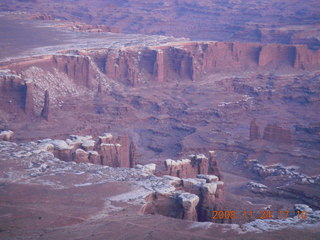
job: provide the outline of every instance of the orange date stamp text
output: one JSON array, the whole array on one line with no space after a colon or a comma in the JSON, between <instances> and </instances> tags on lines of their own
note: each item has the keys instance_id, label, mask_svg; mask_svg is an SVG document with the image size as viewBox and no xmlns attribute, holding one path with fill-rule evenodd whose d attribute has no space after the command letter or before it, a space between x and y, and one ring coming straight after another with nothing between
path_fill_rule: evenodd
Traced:
<instances>
[{"instance_id":1,"label":"orange date stamp text","mask_svg":"<svg viewBox=\"0 0 320 240\"><path fill-rule=\"evenodd\" d=\"M262 210L258 212L248 211L240 211L240 212L232 210L225 210L223 211L212 211L212 218L213 220L232 219L249 219L247 220L254 219L286 219L293 215L291 214L294 213L299 219L307 219L309 214L305 211L294 211L296 212L284 211L285 210L280 211Z\"/></svg>"}]
</instances>

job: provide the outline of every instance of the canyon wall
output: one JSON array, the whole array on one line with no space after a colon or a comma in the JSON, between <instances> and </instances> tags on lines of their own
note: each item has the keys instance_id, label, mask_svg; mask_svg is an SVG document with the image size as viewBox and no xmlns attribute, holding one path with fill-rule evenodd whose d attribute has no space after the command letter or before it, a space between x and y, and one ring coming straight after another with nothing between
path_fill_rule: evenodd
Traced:
<instances>
[{"instance_id":1,"label":"canyon wall","mask_svg":"<svg viewBox=\"0 0 320 240\"><path fill-rule=\"evenodd\" d=\"M69 78L73 80L78 84L85 86L89 88L93 87L93 70L91 66L91 61L89 57L88 56L74 55L56 55L52 56L53 66L54 67L58 69L58 70L67 74Z\"/></svg>"},{"instance_id":2,"label":"canyon wall","mask_svg":"<svg viewBox=\"0 0 320 240\"><path fill-rule=\"evenodd\" d=\"M177 80L197 80L206 75L219 72L230 72L257 70L276 71L274 70L288 71L311 70L319 68L320 60L320 51L313 51L302 45L261 44L255 43L245 43L205 42L189 42L187 43L173 44L169 46L162 46L136 49L132 48L128 48L113 50L109 50L106 54L104 65L104 73L109 77L130 85L134 85L154 81L159 82Z\"/></svg>"},{"instance_id":3,"label":"canyon wall","mask_svg":"<svg viewBox=\"0 0 320 240\"><path fill-rule=\"evenodd\" d=\"M320 50L314 52L303 45L262 44L256 43L196 42L188 42L184 43L172 43L167 45L150 47L127 47L116 49L109 49L69 51L59 55L45 56L22 60L17 63L1 67L1 69L11 69L15 74L2 74L0 78L1 90L1 103L7 111L15 112L17 109L21 109L27 113L40 115L49 121L48 108L56 102L59 95L68 95L72 91L82 88L82 92L94 92L105 93L110 86L110 82L116 82L131 86L150 84L154 82L163 83L169 81L197 81L206 76L215 73L234 73L248 71L271 71L294 72L319 69L320 63ZM43 85L43 81L47 81L47 85L55 85L50 91L50 102L49 95L45 93L48 88L38 89ZM33 72L32 77L28 79L28 73Z\"/></svg>"}]
</instances>

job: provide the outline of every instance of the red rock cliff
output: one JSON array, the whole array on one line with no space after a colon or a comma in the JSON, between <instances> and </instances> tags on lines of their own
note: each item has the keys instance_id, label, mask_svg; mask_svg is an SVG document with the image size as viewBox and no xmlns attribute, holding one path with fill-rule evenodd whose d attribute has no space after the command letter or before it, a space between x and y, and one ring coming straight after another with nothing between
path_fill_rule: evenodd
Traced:
<instances>
[{"instance_id":1,"label":"red rock cliff","mask_svg":"<svg viewBox=\"0 0 320 240\"><path fill-rule=\"evenodd\" d=\"M261 44L257 43L240 43L210 42L191 42L187 43L175 43L171 45L143 48L124 48L120 50L107 50L104 66L105 74L109 77L127 84L132 85L155 81L159 82L177 80L197 80L206 75L217 72L232 72L254 70L266 70L270 71L279 70L292 71L318 69L320 62L320 51L313 51L302 45Z\"/></svg>"},{"instance_id":2,"label":"red rock cliff","mask_svg":"<svg viewBox=\"0 0 320 240\"><path fill-rule=\"evenodd\" d=\"M92 73L92 68L90 62L90 57L86 56L78 55L54 55L52 58L55 67L59 70L65 73L72 79L77 83L78 83L89 88L91 88L93 84L92 81L93 78Z\"/></svg>"},{"instance_id":3,"label":"red rock cliff","mask_svg":"<svg viewBox=\"0 0 320 240\"><path fill-rule=\"evenodd\" d=\"M33 88L32 83L29 79L28 81L23 79L19 76L15 75L4 75L0 77L0 100L1 107L9 112L16 112L22 109L26 113L33 113L33 99L32 92Z\"/></svg>"}]
</instances>

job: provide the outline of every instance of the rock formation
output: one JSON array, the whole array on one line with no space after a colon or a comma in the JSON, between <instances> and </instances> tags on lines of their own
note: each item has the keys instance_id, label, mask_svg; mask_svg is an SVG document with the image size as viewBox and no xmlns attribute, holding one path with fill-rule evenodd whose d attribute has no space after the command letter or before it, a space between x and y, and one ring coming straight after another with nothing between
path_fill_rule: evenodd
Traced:
<instances>
[{"instance_id":1,"label":"rock formation","mask_svg":"<svg viewBox=\"0 0 320 240\"><path fill-rule=\"evenodd\" d=\"M166 174L172 176L183 178L189 177L193 178L197 176L199 174L207 174L208 172L208 158L203 155L204 154L200 154L198 155L189 155L190 159L184 159L176 161L174 160L168 159L164 162L166 170Z\"/></svg>"},{"instance_id":2,"label":"rock formation","mask_svg":"<svg viewBox=\"0 0 320 240\"><path fill-rule=\"evenodd\" d=\"M79 163L85 163L89 162L89 153L82 149L77 149L76 151L72 153L73 161Z\"/></svg>"},{"instance_id":3,"label":"rock formation","mask_svg":"<svg viewBox=\"0 0 320 240\"><path fill-rule=\"evenodd\" d=\"M195 221L197 220L197 216L196 207L197 206L199 202L199 198L197 195L189 193L182 193L177 196L177 199L180 206L182 206L183 209L182 214L182 219L191 220L191 221Z\"/></svg>"},{"instance_id":4,"label":"rock formation","mask_svg":"<svg viewBox=\"0 0 320 240\"><path fill-rule=\"evenodd\" d=\"M34 113L33 112L34 103L33 102L33 82L30 80L26 80L25 83L23 96L24 104L24 109L25 113L30 114Z\"/></svg>"},{"instance_id":5,"label":"rock formation","mask_svg":"<svg viewBox=\"0 0 320 240\"><path fill-rule=\"evenodd\" d=\"M265 127L264 132L263 139L274 142L280 144L290 144L292 143L292 139L291 132L289 129L285 129L280 127L275 124L269 124Z\"/></svg>"},{"instance_id":6,"label":"rock formation","mask_svg":"<svg viewBox=\"0 0 320 240\"><path fill-rule=\"evenodd\" d=\"M50 105L49 92L47 89L45 92L44 100L44 104L43 108L41 112L41 117L45 118L48 122L49 119L50 109L49 110Z\"/></svg>"},{"instance_id":7,"label":"rock formation","mask_svg":"<svg viewBox=\"0 0 320 240\"><path fill-rule=\"evenodd\" d=\"M283 68L283 64L287 65L288 66L295 67L296 51L297 53L296 47L294 46L279 45L273 44L268 44L270 45L262 46L259 55L258 63L260 67L271 67L275 69L278 68Z\"/></svg>"},{"instance_id":8,"label":"rock formation","mask_svg":"<svg viewBox=\"0 0 320 240\"><path fill-rule=\"evenodd\" d=\"M159 191L152 194L147 198L147 203L142 210L144 213L155 214L159 214L172 217L195 221L207 221L212 219L212 211L215 210L222 209L223 197L223 182L219 181L217 176L209 175L199 175L195 178L180 178L169 176L163 176L170 181L175 190L163 191Z\"/></svg>"},{"instance_id":9,"label":"rock formation","mask_svg":"<svg viewBox=\"0 0 320 240\"><path fill-rule=\"evenodd\" d=\"M95 223L102 226L101 237L105 232L104 224L113 223L114 219L105 218L106 207L116 213L122 220L119 228L123 227L122 223L128 218L126 209L131 211L128 226L132 226L132 220L139 222L144 221L141 231L149 226L150 219L155 220L154 227L159 225L159 218L154 219L150 216L142 216L135 211L140 207L142 213L151 214L160 214L181 219L212 221L211 209L220 210L219 205L223 185L216 176L206 175L200 175L193 179L182 179L170 176L157 177L146 171L145 167L133 169L105 167L89 164L73 164L60 161L51 152L53 145L44 141L38 143L32 142L19 144L8 142L0 141L0 159L6 159L0 162L0 173L1 179L4 184L0 187L8 193L1 195L5 202L13 202L15 207L21 201L19 210L26 214L20 215L26 223L30 221L36 225L42 220L45 226L51 227L57 216L47 209L48 203L58 205L57 213L71 220L71 224L63 227L71 230L79 224L92 224L93 219L87 217L89 211L90 215L99 217ZM259 220L248 224L242 228L259 225L252 231L256 231L260 228L274 229L277 225L282 224L280 230L286 228L290 229L295 226L301 231L301 223L316 227L319 221L319 211L314 211L308 206L304 204L294 204L294 210L304 211L308 212L308 218L300 221L296 218L291 218L286 221L273 219L269 225L267 220L263 221ZM192 228L190 234L194 236L195 227L204 232L203 226L213 228L211 232L205 232L209 235L219 234L217 230L225 231L228 229L227 235L241 230L238 224L228 225L216 225L209 222L201 223L176 221L170 218L169 224L183 230L182 239L186 236L187 228ZM252 182L248 184L248 188L260 194L264 194L269 192L268 186ZM38 227L33 228L28 227L20 236L32 236L39 233ZM38 209L40 214L35 218L24 206L26 202L34 209ZM89 208L82 212L84 203L89 206L96 202L99 208ZM73 136L71 140L76 147L83 138ZM15 215L8 214L1 217L11 222L15 220ZM136 239L141 239L150 233L149 229ZM2 228L9 229L11 225L3 221ZM53 233L50 237L62 236L59 231ZM55 142L55 144L63 146L64 142ZM73 221L80 217L80 223ZM164 232L170 226L164 225ZM169 239L173 235L170 228ZM169 221L162 218L164 224ZM93 235L91 231L84 233ZM229 237L226 235L218 235L222 237ZM9 236L18 234L14 232ZM66 197L61 197L63 192ZM125 204L125 208L119 207Z\"/></svg>"},{"instance_id":10,"label":"rock formation","mask_svg":"<svg viewBox=\"0 0 320 240\"><path fill-rule=\"evenodd\" d=\"M294 68L296 69L300 69L305 70L314 68L315 69L319 67L320 63L320 58L319 49L315 51L312 51L314 50L308 48L308 46L304 45L300 45L296 47L296 53L294 61Z\"/></svg>"},{"instance_id":11,"label":"rock formation","mask_svg":"<svg viewBox=\"0 0 320 240\"><path fill-rule=\"evenodd\" d=\"M81 85L85 86L89 88L93 87L93 83L92 82L94 78L92 76L91 60L88 56L76 55L55 55L51 57L54 64L54 66L57 68L61 71L67 74L69 78L73 80L77 83Z\"/></svg>"},{"instance_id":12,"label":"rock formation","mask_svg":"<svg viewBox=\"0 0 320 240\"><path fill-rule=\"evenodd\" d=\"M102 143L99 150L101 157L101 164L104 165L118 167L120 166L120 148L122 148L121 144Z\"/></svg>"},{"instance_id":13,"label":"rock formation","mask_svg":"<svg viewBox=\"0 0 320 240\"><path fill-rule=\"evenodd\" d=\"M55 156L60 159L64 161L74 161L80 163L90 163L109 166L116 167L134 168L136 164L136 154L134 144L135 143L131 142L128 136L119 136L118 138L114 138L110 133L106 133L102 136L100 136L98 141L93 140L91 136L83 136L71 135L70 138L65 141L63 140L56 140L46 139L37 141L40 143L52 144L54 148L52 150Z\"/></svg>"},{"instance_id":14,"label":"rock formation","mask_svg":"<svg viewBox=\"0 0 320 240\"><path fill-rule=\"evenodd\" d=\"M0 131L0 141L12 141L13 139L14 132L10 130L3 130L5 131Z\"/></svg>"},{"instance_id":15,"label":"rock formation","mask_svg":"<svg viewBox=\"0 0 320 240\"><path fill-rule=\"evenodd\" d=\"M256 119L253 119L250 124L250 141L257 139L261 138L260 137L260 134L259 127L256 123Z\"/></svg>"},{"instance_id":16,"label":"rock formation","mask_svg":"<svg viewBox=\"0 0 320 240\"><path fill-rule=\"evenodd\" d=\"M223 176L218 165L216 153L215 151L209 151L209 165L208 174L214 175L218 177L220 179L218 180L223 180Z\"/></svg>"},{"instance_id":17,"label":"rock formation","mask_svg":"<svg viewBox=\"0 0 320 240\"><path fill-rule=\"evenodd\" d=\"M178 199L179 205L182 206L183 211L180 217L192 220L196 219L199 221L206 221L212 217L212 211L222 209L224 192L223 187L223 182L219 181L223 178L217 165L216 154L214 151L209 151L209 159L202 154L194 155L190 155L190 159L184 159L176 161L168 159L164 162L166 170L163 174L170 175L166 178L170 179L172 184L178 189L182 189L187 192L196 196L187 195L179 197L173 197L170 194L170 198ZM198 196L198 198L194 197Z\"/></svg>"},{"instance_id":18,"label":"rock formation","mask_svg":"<svg viewBox=\"0 0 320 240\"><path fill-rule=\"evenodd\" d=\"M164 161L165 169L164 174L176 177L183 178L194 178L201 174L210 174L218 176L219 179L223 179L221 173L217 163L215 151L209 151L209 159L203 154L194 155L190 155L188 159L176 160L168 159Z\"/></svg>"},{"instance_id":19,"label":"rock formation","mask_svg":"<svg viewBox=\"0 0 320 240\"><path fill-rule=\"evenodd\" d=\"M315 69L319 65L320 57L320 51L314 52L305 47L297 45L264 44L250 43L199 42L187 43L169 45L165 46L152 47L140 49L129 48L125 49L109 50L106 54L104 71L107 76L132 86L150 81L160 81L158 82L177 80L199 80L205 75L216 72L231 71L243 71L252 69L269 70L276 70L280 68L287 70L296 70Z\"/></svg>"},{"instance_id":20,"label":"rock formation","mask_svg":"<svg viewBox=\"0 0 320 240\"><path fill-rule=\"evenodd\" d=\"M31 80L25 80L18 75L5 72L3 75L0 75L0 92L1 106L9 112L19 112L19 110L23 110L27 114L33 114L33 84Z\"/></svg>"},{"instance_id":21,"label":"rock formation","mask_svg":"<svg viewBox=\"0 0 320 240\"><path fill-rule=\"evenodd\" d=\"M137 159L136 152L136 147L133 141L130 142L129 151L129 156L130 168L133 168L136 164Z\"/></svg>"}]
</instances>

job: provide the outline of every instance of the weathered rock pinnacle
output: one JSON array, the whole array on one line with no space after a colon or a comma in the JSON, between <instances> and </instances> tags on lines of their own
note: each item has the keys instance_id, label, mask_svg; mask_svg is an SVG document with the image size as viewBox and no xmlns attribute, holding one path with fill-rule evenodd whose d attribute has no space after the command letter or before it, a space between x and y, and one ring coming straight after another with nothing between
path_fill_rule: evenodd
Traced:
<instances>
[{"instance_id":1,"label":"weathered rock pinnacle","mask_svg":"<svg viewBox=\"0 0 320 240\"><path fill-rule=\"evenodd\" d=\"M49 120L49 105L50 103L49 94L48 90L45 91L44 102L44 106L41 112L41 117L46 118L44 119Z\"/></svg>"}]
</instances>

